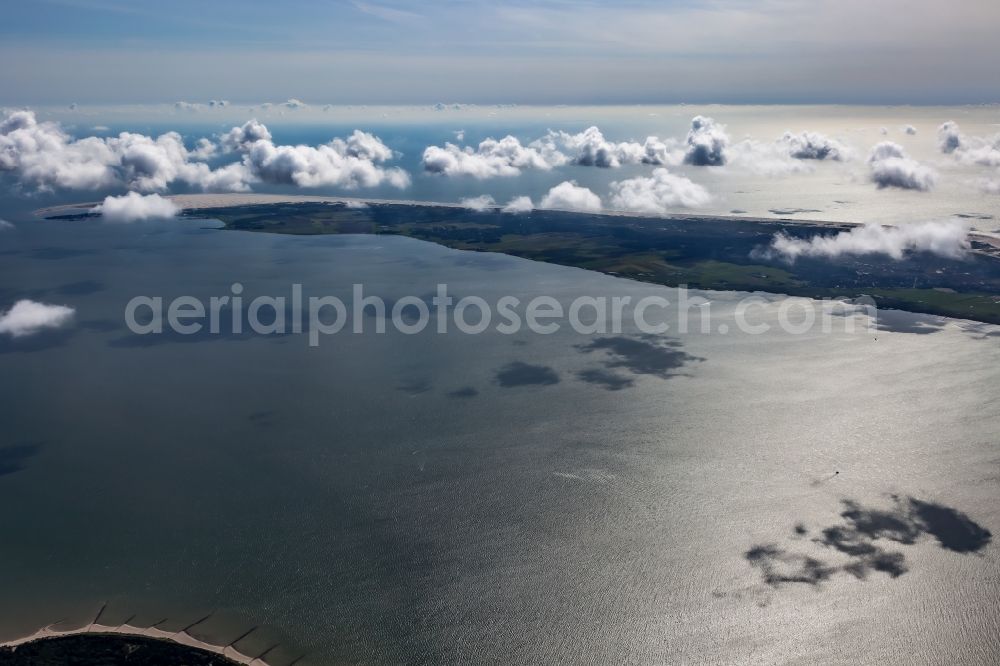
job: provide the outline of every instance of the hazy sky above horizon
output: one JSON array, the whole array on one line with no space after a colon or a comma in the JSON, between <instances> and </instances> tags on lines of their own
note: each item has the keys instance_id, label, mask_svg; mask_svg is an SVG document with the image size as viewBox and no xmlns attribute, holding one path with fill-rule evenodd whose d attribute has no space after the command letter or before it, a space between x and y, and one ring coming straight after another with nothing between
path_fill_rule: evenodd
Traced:
<instances>
[{"instance_id":1,"label":"hazy sky above horizon","mask_svg":"<svg viewBox=\"0 0 1000 666\"><path fill-rule=\"evenodd\" d=\"M977 0L880 0L764 0L568 1L400 0L261 3L181 0L166 3L114 0L40 0L30 3L6 2L0 32L0 54L10 66L0 69L0 105L147 103L197 99L226 99L235 102L296 98L312 103L615 103L649 102L957 104L998 101L1000 46L994 32L1000 23L1000 3Z\"/></svg>"}]
</instances>

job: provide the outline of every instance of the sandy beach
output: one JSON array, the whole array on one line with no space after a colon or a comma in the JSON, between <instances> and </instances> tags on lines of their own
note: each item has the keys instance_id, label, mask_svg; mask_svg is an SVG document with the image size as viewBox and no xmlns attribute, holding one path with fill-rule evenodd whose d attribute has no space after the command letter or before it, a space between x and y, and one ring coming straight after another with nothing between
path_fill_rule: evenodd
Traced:
<instances>
[{"instance_id":1,"label":"sandy beach","mask_svg":"<svg viewBox=\"0 0 1000 666\"><path fill-rule=\"evenodd\" d=\"M220 655L239 664L268 666L262 655L253 656L244 654L231 645L223 646L214 645L200 640L192 636L185 630L173 632L151 627L144 628L125 624L115 626L92 623L74 629L62 630L53 629L53 624L42 628L32 634L6 642L0 643L0 647L13 648L36 641L61 637L86 634L138 636L166 641Z\"/></svg>"},{"instance_id":2,"label":"sandy beach","mask_svg":"<svg viewBox=\"0 0 1000 666\"><path fill-rule=\"evenodd\" d=\"M250 193L215 193L211 194L189 194L164 196L172 201L183 211L250 205L292 203L336 203L360 205L382 205L425 206L461 209L468 207L460 203L391 199L264 194ZM786 218L767 218L732 215L712 215L689 213L663 214L651 214L602 208L600 212L585 212L589 214L639 218L666 219L729 219L764 222L783 222L806 226L836 227L841 228L861 225L853 223ZM77 213L95 206L102 202L94 201L43 208L33 211L37 217L47 217ZM566 209L548 209L578 213L582 211Z\"/></svg>"}]
</instances>

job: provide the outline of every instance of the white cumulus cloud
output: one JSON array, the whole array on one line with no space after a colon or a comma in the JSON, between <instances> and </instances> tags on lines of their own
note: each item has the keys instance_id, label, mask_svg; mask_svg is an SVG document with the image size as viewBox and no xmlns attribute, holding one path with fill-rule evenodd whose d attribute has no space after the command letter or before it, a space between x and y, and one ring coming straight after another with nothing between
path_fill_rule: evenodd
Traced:
<instances>
[{"instance_id":1,"label":"white cumulus cloud","mask_svg":"<svg viewBox=\"0 0 1000 666\"><path fill-rule=\"evenodd\" d=\"M157 194L142 195L136 192L130 192L121 196L107 196L102 203L93 208L92 212L100 214L105 220L112 222L132 222L150 219L164 219L174 217L179 212L179 208L169 199L164 198Z\"/></svg>"},{"instance_id":2,"label":"white cumulus cloud","mask_svg":"<svg viewBox=\"0 0 1000 666\"><path fill-rule=\"evenodd\" d=\"M960 159L965 162L983 166L1000 166L1000 137L996 137L992 142L979 145L963 150L959 155Z\"/></svg>"},{"instance_id":3,"label":"white cumulus cloud","mask_svg":"<svg viewBox=\"0 0 1000 666\"><path fill-rule=\"evenodd\" d=\"M663 213L675 208L694 208L706 205L711 200L711 196L705 188L684 177L672 174L665 168L656 168L649 177L640 177L611 183L611 207L618 209L653 214Z\"/></svg>"},{"instance_id":4,"label":"white cumulus cloud","mask_svg":"<svg viewBox=\"0 0 1000 666\"><path fill-rule=\"evenodd\" d=\"M981 191L991 194L1000 194L1000 178L992 179L980 179L979 183Z\"/></svg>"},{"instance_id":5,"label":"white cumulus cloud","mask_svg":"<svg viewBox=\"0 0 1000 666\"><path fill-rule=\"evenodd\" d=\"M241 126L237 127L233 127L230 131L221 136L221 144L223 148L229 151L234 151L245 150L256 141L261 140L271 141L272 136L266 126L255 119L250 119Z\"/></svg>"},{"instance_id":6,"label":"white cumulus cloud","mask_svg":"<svg viewBox=\"0 0 1000 666\"><path fill-rule=\"evenodd\" d=\"M212 159L218 152L218 145L206 138L200 138L196 143L195 149L189 151L190 158L198 161Z\"/></svg>"},{"instance_id":7,"label":"white cumulus cloud","mask_svg":"<svg viewBox=\"0 0 1000 666\"><path fill-rule=\"evenodd\" d=\"M30 110L10 113L0 124L0 171L14 172L22 186L42 191L58 188L75 189L96 189L119 186L142 192L161 192L178 182L207 191L246 191L256 182L295 184L301 187L337 186L348 188L375 186L384 183L403 188L409 185L409 175L401 169L384 167L380 164L393 158L393 152L374 135L357 130L347 138L336 138L323 146L275 145L266 127L254 119L222 135L219 142L223 151L241 153L241 160L212 169L204 161L218 154L219 146L204 137L190 150L177 132L168 132L155 138L137 133L124 132L115 137L73 139L55 123L39 123Z\"/></svg>"},{"instance_id":8,"label":"white cumulus cloud","mask_svg":"<svg viewBox=\"0 0 1000 666\"><path fill-rule=\"evenodd\" d=\"M964 136L954 121L947 121L939 127L938 133L939 141L939 146L942 152L953 154L959 160L966 163L984 166L1000 166L1000 135L989 137Z\"/></svg>"},{"instance_id":9,"label":"white cumulus cloud","mask_svg":"<svg viewBox=\"0 0 1000 666\"><path fill-rule=\"evenodd\" d=\"M488 138L474 148L470 146L463 147L450 143L440 146L430 146L425 149L422 162L426 171L450 176L463 175L482 179L501 176L516 176L526 169L548 170L568 164L613 168L628 164L674 165L681 163L684 154L678 142L651 136L641 143L633 141L614 142L606 139L598 127L592 126L578 133L551 130L543 137L523 145L517 137L509 136L499 139Z\"/></svg>"},{"instance_id":10,"label":"white cumulus cloud","mask_svg":"<svg viewBox=\"0 0 1000 666\"><path fill-rule=\"evenodd\" d=\"M500 139L487 138L474 149L470 146L460 147L447 141L443 147L429 145L423 153L422 162L424 169L429 172L450 176L469 176L480 179L495 177L510 177L519 175L523 169L535 169L548 170L566 162L566 157L553 150L548 150L541 146L525 146L515 137L509 135Z\"/></svg>"},{"instance_id":11,"label":"white cumulus cloud","mask_svg":"<svg viewBox=\"0 0 1000 666\"><path fill-rule=\"evenodd\" d=\"M551 131L544 137L530 145L541 148L549 154L563 153L571 163L583 166L593 166L605 168L617 168L624 164L650 164L657 165L678 164L683 154L675 141L665 142L654 136L650 136L641 144L633 141L615 142L607 140L598 127L592 126L574 135L564 131Z\"/></svg>"},{"instance_id":12,"label":"white cumulus cloud","mask_svg":"<svg viewBox=\"0 0 1000 666\"><path fill-rule=\"evenodd\" d=\"M409 175L399 167L387 168L379 165L392 157L392 151L373 135L357 130L347 139L338 138L320 146L294 145L276 145L269 139L259 139L244 148L243 164L254 180L278 184L290 184L306 188L327 186L354 189L361 187L373 187L385 183L398 188L406 188L410 183Z\"/></svg>"},{"instance_id":13,"label":"white cumulus cloud","mask_svg":"<svg viewBox=\"0 0 1000 666\"><path fill-rule=\"evenodd\" d=\"M50 190L56 187L71 189L95 189L115 184L117 177L113 167L119 160L112 150L103 140L92 137L74 142L56 123L39 123L32 111L15 111L7 116L0 124L0 170L14 172L22 184L40 190Z\"/></svg>"},{"instance_id":14,"label":"white cumulus cloud","mask_svg":"<svg viewBox=\"0 0 1000 666\"><path fill-rule=\"evenodd\" d=\"M61 305L51 305L24 299L17 301L7 312L0 312L0 333L9 335L13 337L20 337L35 334L44 329L62 327L71 321L75 312L73 308Z\"/></svg>"},{"instance_id":15,"label":"white cumulus cloud","mask_svg":"<svg viewBox=\"0 0 1000 666\"><path fill-rule=\"evenodd\" d=\"M460 204L464 207L478 212L482 212L495 207L496 203L493 197L487 194L486 194L475 197L465 198L460 201Z\"/></svg>"},{"instance_id":16,"label":"white cumulus cloud","mask_svg":"<svg viewBox=\"0 0 1000 666\"><path fill-rule=\"evenodd\" d=\"M782 141L764 142L748 138L734 144L726 150L727 161L731 166L767 176L783 176L791 174L808 172L812 170L808 160L793 158L789 153L788 145Z\"/></svg>"},{"instance_id":17,"label":"white cumulus cloud","mask_svg":"<svg viewBox=\"0 0 1000 666\"><path fill-rule=\"evenodd\" d=\"M828 160L841 161L848 157L848 149L838 141L816 132L804 131L798 134L786 132L778 142L787 146L789 156L795 159Z\"/></svg>"},{"instance_id":18,"label":"white cumulus cloud","mask_svg":"<svg viewBox=\"0 0 1000 666\"><path fill-rule=\"evenodd\" d=\"M930 190L936 182L936 171L908 157L902 147L895 143L888 141L878 143L873 147L868 159L870 170L869 176L879 189L891 187L914 190L925 191Z\"/></svg>"},{"instance_id":19,"label":"white cumulus cloud","mask_svg":"<svg viewBox=\"0 0 1000 666\"><path fill-rule=\"evenodd\" d=\"M944 153L952 153L961 147L962 139L958 125L953 121L947 121L938 128L939 149Z\"/></svg>"},{"instance_id":20,"label":"white cumulus cloud","mask_svg":"<svg viewBox=\"0 0 1000 666\"><path fill-rule=\"evenodd\" d=\"M724 153L727 163L757 173L769 176L782 176L790 174L808 172L812 170L810 163L821 161L845 161L853 157L853 151L843 143L819 133L810 131L804 131L797 133L787 131L774 142L766 142L748 138L728 146Z\"/></svg>"},{"instance_id":21,"label":"white cumulus cloud","mask_svg":"<svg viewBox=\"0 0 1000 666\"><path fill-rule=\"evenodd\" d=\"M572 181L565 181L550 189L540 202L540 207L545 209L575 210L596 212L601 210L602 204L599 196L587 188L578 185Z\"/></svg>"},{"instance_id":22,"label":"white cumulus cloud","mask_svg":"<svg viewBox=\"0 0 1000 666\"><path fill-rule=\"evenodd\" d=\"M779 256L793 262L800 257L834 258L844 255L883 254L897 260L901 259L909 252L927 252L953 259L962 258L970 251L968 235L970 228L968 224L957 220L951 221L917 223L894 227L869 224L832 235L816 235L809 239L801 239L782 234L776 234L769 247L758 253L767 258Z\"/></svg>"},{"instance_id":23,"label":"white cumulus cloud","mask_svg":"<svg viewBox=\"0 0 1000 666\"><path fill-rule=\"evenodd\" d=\"M530 197L526 196L516 196L503 206L502 212L518 214L531 212L533 209L533 203Z\"/></svg>"},{"instance_id":24,"label":"white cumulus cloud","mask_svg":"<svg viewBox=\"0 0 1000 666\"><path fill-rule=\"evenodd\" d=\"M187 149L181 136L175 132L168 132L156 138L125 131L114 137L86 137L78 140L71 137L55 122L38 122L32 111L20 111L9 114L0 124L0 170L14 173L22 187L47 192L56 188L90 190L123 185L139 191L161 191L176 181L203 189L246 190L246 183L231 170L213 170L201 161L211 154L210 142L201 141L193 151Z\"/></svg>"},{"instance_id":25,"label":"white cumulus cloud","mask_svg":"<svg viewBox=\"0 0 1000 666\"><path fill-rule=\"evenodd\" d=\"M693 118L685 140L686 148L683 159L684 163L696 166L721 166L727 163L727 156L726 151L729 144L729 138L725 131L724 126L718 124L711 118L698 115Z\"/></svg>"}]
</instances>

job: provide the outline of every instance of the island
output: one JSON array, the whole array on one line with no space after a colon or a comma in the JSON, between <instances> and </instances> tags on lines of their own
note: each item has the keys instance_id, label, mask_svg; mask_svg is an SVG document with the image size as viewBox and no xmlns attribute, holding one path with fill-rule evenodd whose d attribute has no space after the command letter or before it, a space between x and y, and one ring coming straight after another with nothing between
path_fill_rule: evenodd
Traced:
<instances>
[{"instance_id":1,"label":"island","mask_svg":"<svg viewBox=\"0 0 1000 666\"><path fill-rule=\"evenodd\" d=\"M802 257L793 262L764 252L778 232L797 239L846 231L856 225L842 223L726 216L675 215L655 217L609 212L593 213L540 209L514 214L492 206L477 211L457 204L269 195L191 195L174 197L187 217L221 220L226 230L302 235L339 234L400 235L461 250L502 253L533 260L596 271L623 278L667 286L709 290L760 291L821 299L873 298L880 307L1000 324L1000 245L993 237L971 236L972 252L960 260L923 252L910 253L898 260L880 254L842 255L835 259ZM65 207L38 212L47 218L69 219L90 216L83 203L74 211Z\"/></svg>"}]
</instances>

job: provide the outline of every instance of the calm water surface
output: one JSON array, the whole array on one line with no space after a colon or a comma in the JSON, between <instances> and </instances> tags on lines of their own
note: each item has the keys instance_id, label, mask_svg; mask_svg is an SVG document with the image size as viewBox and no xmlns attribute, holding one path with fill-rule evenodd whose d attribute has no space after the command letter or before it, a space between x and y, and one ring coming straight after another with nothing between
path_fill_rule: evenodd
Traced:
<instances>
[{"instance_id":1,"label":"calm water surface","mask_svg":"<svg viewBox=\"0 0 1000 666\"><path fill-rule=\"evenodd\" d=\"M429 294L446 282L457 296L552 295L567 303L576 296L674 294L670 290L503 256L465 253L407 239L357 236L299 238L220 231L213 222L188 220L127 226L26 221L0 236L0 303L27 297L77 308L74 326L33 338L0 339L0 633L13 637L59 619L81 625L108 601L105 619L180 627L215 610L193 633L226 643L254 624L262 628L241 644L251 654L281 640L275 664L308 651L307 663L995 663L1000 657L1000 558L992 536L1000 527L1000 328L897 313L883 318L877 344L869 333L661 336L514 335L338 334L310 349L304 335L136 336L123 325L123 306L134 295L225 295L237 280L249 295L286 295L295 281L309 293L348 296L355 281L387 299ZM730 321L737 294L711 293L713 322ZM773 320L777 302L760 315Z\"/></svg>"}]
</instances>

